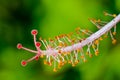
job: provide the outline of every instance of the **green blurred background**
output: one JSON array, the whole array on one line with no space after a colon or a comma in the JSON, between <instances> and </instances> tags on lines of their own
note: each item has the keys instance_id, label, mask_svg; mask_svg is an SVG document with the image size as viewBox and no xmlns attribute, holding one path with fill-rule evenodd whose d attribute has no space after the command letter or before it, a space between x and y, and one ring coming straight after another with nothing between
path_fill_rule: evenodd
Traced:
<instances>
[{"instance_id":1,"label":"green blurred background","mask_svg":"<svg viewBox=\"0 0 120 80\"><path fill-rule=\"evenodd\" d=\"M111 18L107 18L103 15L103 11L106 11L110 13L114 13L118 14L120 11L120 0L0 0L0 80L120 80L120 30L120 26L118 23L117 32L117 44L112 46L110 37L101 42L100 49L100 56L89 59L87 63L83 64L79 64L75 67L73 68L69 65L64 67L59 71L55 74L49 66L44 66L42 58L38 61L33 61L26 66L27 67L22 67L20 63L22 59L27 59L33 56L33 54L23 50L19 50L16 48L16 44L20 42L21 43L25 46L31 48L31 49L35 49L33 42L33 38L29 32L33 29L37 29L39 32L39 36L38 34L37 38L42 37L46 39L50 38L48 37L53 37L62 33L68 33L74 31L75 28L79 26L83 28L86 28L91 30L95 32L97 30L95 26L87 19L89 18L93 18L105 20L111 20Z\"/></svg>"}]
</instances>

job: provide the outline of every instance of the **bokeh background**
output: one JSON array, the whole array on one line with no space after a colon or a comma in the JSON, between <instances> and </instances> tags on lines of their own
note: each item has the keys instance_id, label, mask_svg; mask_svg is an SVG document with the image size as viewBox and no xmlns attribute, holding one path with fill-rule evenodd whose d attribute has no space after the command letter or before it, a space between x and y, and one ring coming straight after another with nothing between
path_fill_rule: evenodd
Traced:
<instances>
[{"instance_id":1,"label":"bokeh background","mask_svg":"<svg viewBox=\"0 0 120 80\"><path fill-rule=\"evenodd\" d=\"M117 37L117 44L112 46L110 37L101 42L100 47L100 55L97 57L93 56L93 58L89 59L87 63L79 64L75 67L74 68L68 65L67 67L67 65L61 69L61 70L56 73L54 73L50 67L43 64L43 60L41 59L38 61L33 61L29 63L26 67L22 67L20 63L22 59L27 59L33 56L33 54L23 50L18 50L16 47L17 43L21 43L25 46L32 49L35 49L33 42L33 38L30 33L31 29L36 29L40 32L39 33L36 38L42 37L46 39L50 37L54 38L53 37L62 33L68 33L74 31L75 28L79 26L86 29L86 28L91 30L94 32L97 30L95 26L87 19L89 18L93 18L105 20L111 20L110 16L107 18L103 15L103 11L108 11L106 12L112 13L119 14L120 10L120 0L0 0L0 80L120 80L120 26L118 23L116 39Z\"/></svg>"}]
</instances>

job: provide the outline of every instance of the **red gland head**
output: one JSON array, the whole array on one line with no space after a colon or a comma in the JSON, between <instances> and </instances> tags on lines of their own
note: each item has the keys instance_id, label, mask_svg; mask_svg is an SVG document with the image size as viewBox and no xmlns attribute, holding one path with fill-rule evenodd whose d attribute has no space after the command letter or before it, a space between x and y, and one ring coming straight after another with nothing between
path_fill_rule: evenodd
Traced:
<instances>
[{"instance_id":1,"label":"red gland head","mask_svg":"<svg viewBox=\"0 0 120 80\"><path fill-rule=\"evenodd\" d=\"M17 46L18 49L21 49L22 48L22 44L18 43Z\"/></svg>"},{"instance_id":2,"label":"red gland head","mask_svg":"<svg viewBox=\"0 0 120 80\"><path fill-rule=\"evenodd\" d=\"M35 59L37 62L39 59L39 57L37 55Z\"/></svg>"},{"instance_id":3,"label":"red gland head","mask_svg":"<svg viewBox=\"0 0 120 80\"><path fill-rule=\"evenodd\" d=\"M40 42L36 42L35 46L36 44L36 47L40 47L41 45L41 43Z\"/></svg>"},{"instance_id":4,"label":"red gland head","mask_svg":"<svg viewBox=\"0 0 120 80\"><path fill-rule=\"evenodd\" d=\"M21 65L24 66L28 65L27 64L27 63L24 59L22 62L21 60Z\"/></svg>"},{"instance_id":5,"label":"red gland head","mask_svg":"<svg viewBox=\"0 0 120 80\"><path fill-rule=\"evenodd\" d=\"M33 35L37 35L38 31L34 29L34 30L31 31L32 36Z\"/></svg>"}]
</instances>

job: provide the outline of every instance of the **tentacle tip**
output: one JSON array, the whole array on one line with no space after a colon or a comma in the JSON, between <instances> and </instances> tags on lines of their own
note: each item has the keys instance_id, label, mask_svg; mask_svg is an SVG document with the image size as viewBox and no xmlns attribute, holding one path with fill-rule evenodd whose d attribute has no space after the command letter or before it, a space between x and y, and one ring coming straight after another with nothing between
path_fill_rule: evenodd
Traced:
<instances>
[{"instance_id":1,"label":"tentacle tip","mask_svg":"<svg viewBox=\"0 0 120 80\"><path fill-rule=\"evenodd\" d=\"M18 43L17 46L18 49L21 49L22 48L22 44Z\"/></svg>"},{"instance_id":2,"label":"tentacle tip","mask_svg":"<svg viewBox=\"0 0 120 80\"><path fill-rule=\"evenodd\" d=\"M57 69L55 68L52 70L55 72L57 72Z\"/></svg>"},{"instance_id":3,"label":"tentacle tip","mask_svg":"<svg viewBox=\"0 0 120 80\"><path fill-rule=\"evenodd\" d=\"M22 59L21 64L22 66L26 66L27 65L27 61L23 60Z\"/></svg>"},{"instance_id":4,"label":"tentacle tip","mask_svg":"<svg viewBox=\"0 0 120 80\"><path fill-rule=\"evenodd\" d=\"M80 61L79 60L75 60L75 65L79 63Z\"/></svg>"},{"instance_id":5,"label":"tentacle tip","mask_svg":"<svg viewBox=\"0 0 120 80\"><path fill-rule=\"evenodd\" d=\"M99 51L97 49L95 52L95 56L98 56L99 55Z\"/></svg>"},{"instance_id":6,"label":"tentacle tip","mask_svg":"<svg viewBox=\"0 0 120 80\"><path fill-rule=\"evenodd\" d=\"M45 66L47 63L47 61L45 59L44 62Z\"/></svg>"},{"instance_id":7,"label":"tentacle tip","mask_svg":"<svg viewBox=\"0 0 120 80\"><path fill-rule=\"evenodd\" d=\"M113 32L113 35L116 35L116 32Z\"/></svg>"},{"instance_id":8,"label":"tentacle tip","mask_svg":"<svg viewBox=\"0 0 120 80\"><path fill-rule=\"evenodd\" d=\"M114 14L113 13L113 17L116 17L118 15Z\"/></svg>"},{"instance_id":9,"label":"tentacle tip","mask_svg":"<svg viewBox=\"0 0 120 80\"><path fill-rule=\"evenodd\" d=\"M112 44L116 44L117 42L116 38L115 40L114 38L112 41Z\"/></svg>"},{"instance_id":10,"label":"tentacle tip","mask_svg":"<svg viewBox=\"0 0 120 80\"><path fill-rule=\"evenodd\" d=\"M73 62L72 65L72 67L75 67L76 66Z\"/></svg>"},{"instance_id":11,"label":"tentacle tip","mask_svg":"<svg viewBox=\"0 0 120 80\"><path fill-rule=\"evenodd\" d=\"M31 32L32 35L37 35L38 31L35 29L34 28Z\"/></svg>"},{"instance_id":12,"label":"tentacle tip","mask_svg":"<svg viewBox=\"0 0 120 80\"><path fill-rule=\"evenodd\" d=\"M83 62L86 63L89 61L85 59L84 58Z\"/></svg>"},{"instance_id":13,"label":"tentacle tip","mask_svg":"<svg viewBox=\"0 0 120 80\"><path fill-rule=\"evenodd\" d=\"M108 13L104 11L103 13L106 17L108 14Z\"/></svg>"},{"instance_id":14,"label":"tentacle tip","mask_svg":"<svg viewBox=\"0 0 120 80\"><path fill-rule=\"evenodd\" d=\"M41 43L40 42L36 42L36 47L40 47L41 45Z\"/></svg>"},{"instance_id":15,"label":"tentacle tip","mask_svg":"<svg viewBox=\"0 0 120 80\"><path fill-rule=\"evenodd\" d=\"M35 59L37 62L39 60L39 56L38 55Z\"/></svg>"}]
</instances>

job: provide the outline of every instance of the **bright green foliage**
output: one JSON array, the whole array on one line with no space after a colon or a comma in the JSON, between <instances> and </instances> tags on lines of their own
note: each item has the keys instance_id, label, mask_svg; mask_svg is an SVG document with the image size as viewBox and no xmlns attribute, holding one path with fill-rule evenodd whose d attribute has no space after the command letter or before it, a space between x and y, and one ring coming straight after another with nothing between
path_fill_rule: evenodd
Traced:
<instances>
[{"instance_id":1,"label":"bright green foliage","mask_svg":"<svg viewBox=\"0 0 120 80\"><path fill-rule=\"evenodd\" d=\"M117 32L118 34L116 35L117 41L118 41L116 45L112 45L111 42L110 38L105 39L107 40L102 41L99 50L100 48L100 56L91 58L88 62L84 64L80 64L77 66L73 68L71 66L67 65L55 74L51 69L53 68L43 65L43 60L39 60L38 62L34 61L25 67L22 67L20 63L23 58L28 58L33 55L28 52L24 51L20 51L16 49L16 44L19 42L23 42L23 44L33 49L33 40L30 38L33 36L29 35L29 33L32 29L36 29L39 30L39 37L41 36L46 39L50 37L53 37L62 33L68 33L72 31L77 27L87 28L93 31L94 33L97 29L93 24L92 25L88 19L89 18L94 18L98 19L99 18L103 20L111 20L109 19L104 17L102 13L104 11L117 14L120 12L119 4L120 4L119 0L0 0L0 80L119 80L120 78L120 53L120 49L119 51L120 45L120 30L119 25L118 23Z\"/></svg>"}]
</instances>

